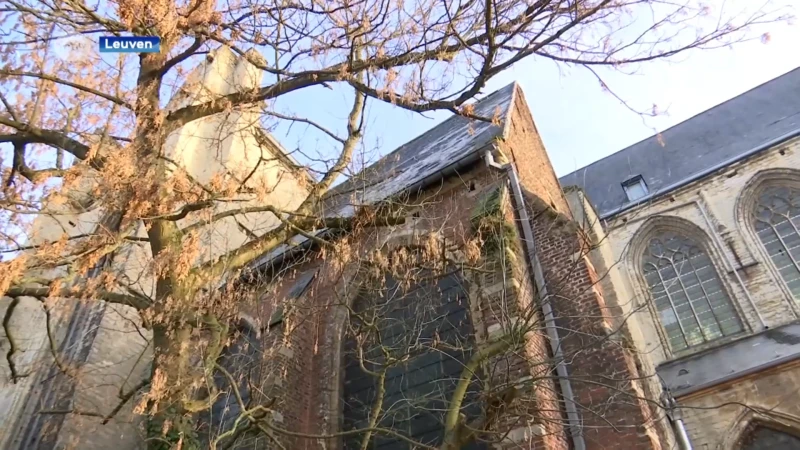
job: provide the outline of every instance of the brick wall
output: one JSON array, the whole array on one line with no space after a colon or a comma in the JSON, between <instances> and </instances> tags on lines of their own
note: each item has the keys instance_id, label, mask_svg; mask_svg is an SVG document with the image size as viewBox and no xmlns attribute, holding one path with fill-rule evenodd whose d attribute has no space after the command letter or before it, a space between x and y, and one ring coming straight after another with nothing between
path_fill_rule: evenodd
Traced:
<instances>
[{"instance_id":1,"label":"brick wall","mask_svg":"<svg viewBox=\"0 0 800 450\"><path fill-rule=\"evenodd\" d=\"M553 308L562 339L562 346L576 399L582 407L580 413L588 449L650 449L659 447L663 438L650 426L654 415L648 405L638 399L644 392L637 380L639 376L636 358L620 341L609 336L611 317L620 315L613 305L607 305L596 273L587 256L589 244L572 219L571 212L521 93L519 91L510 125L511 131L499 149L516 165L532 219L537 253L544 270L549 302ZM619 335L628 332L623 322Z\"/></svg>"},{"instance_id":2,"label":"brick wall","mask_svg":"<svg viewBox=\"0 0 800 450\"><path fill-rule=\"evenodd\" d=\"M535 219L536 238L554 308L564 335L564 347L577 399L585 408L581 413L587 443L591 449L658 449L663 438L652 425L653 411L639 397L650 394L636 381L640 365L633 354L621 343L608 337L610 317L619 313L603 302L604 293L592 264L580 251L587 248L570 219L570 212L523 101L518 101L509 124L510 130L500 148L516 165L528 195L527 201L537 207L529 212ZM286 392L292 396L292 407L300 409L302 402L294 402L294 398L307 399L306 408L314 417L306 416L305 425L297 424L296 428L316 433L338 431L341 406L337 396L342 381L340 371L342 314L331 304L355 296L355 289L338 276L330 276L327 281L318 281L315 293L306 300L314 306L302 322L314 324L311 338L297 345L313 353L311 385L300 384ZM352 237L351 249L367 250L386 244L393 235L407 235L415 230L437 230L454 242L464 242L471 233L468 217L480 193L498 180L499 173L477 165L455 178L405 201L416 214L411 224ZM538 409L539 423L530 424L509 423L508 447L565 448L564 419L551 367L534 363L550 359L548 342L542 328L528 334L522 357L492 360L489 364L510 383L528 377L541 379L527 398L526 407ZM513 264L502 269L510 283L499 295L494 295L491 286L478 286L478 304L473 306L473 320L478 338L488 341L512 327L516 317L529 310L534 298L522 252L511 258ZM306 440L306 444L297 448L336 448L336 441ZM551 210L550 214L539 215L542 209ZM291 394L298 389L304 393Z\"/></svg>"},{"instance_id":3,"label":"brick wall","mask_svg":"<svg viewBox=\"0 0 800 450\"><path fill-rule=\"evenodd\" d=\"M293 358L282 366L285 374L280 392L283 397L280 408L286 428L297 433L321 434L339 431L341 420L341 335L344 316L337 304L349 301L357 294L357 287L347 269L335 266L332 259L322 261L308 254L308 260L297 264L284 278L280 288L272 289L264 301L281 297L287 288L293 284L293 273L298 274L319 263L323 270L301 302L305 307L294 310L303 326L290 335ZM533 316L532 321L539 321L538 328L526 335L522 353L505 355L486 362L484 372L492 375L492 384L518 385L520 392L514 406L524 419L501 423L508 433L501 447L557 450L567 448L558 389L553 379L548 344L539 317ZM391 229L371 230L351 239L351 249L366 251L408 233L411 228L423 233L427 230L439 230L450 242L463 243L472 233L469 217L478 199L488 191L506 183L504 175L478 164L471 171L406 201L411 205L426 205L409 209L415 212L412 225L406 224ZM534 304L529 274L519 249L512 249L503 264L496 254L489 257L499 263L490 265L496 272L493 277L472 275L470 297L473 324L479 344L499 338L514 326L514 318L528 312ZM302 439L293 441L293 448L338 448L339 440ZM493 285L482 281L487 278L494 279Z\"/></svg>"},{"instance_id":4,"label":"brick wall","mask_svg":"<svg viewBox=\"0 0 800 450\"><path fill-rule=\"evenodd\" d=\"M521 182L527 190L539 198L543 202L563 214L569 216L570 212L554 170L537 130L521 89L515 91L515 97L505 140L498 146L501 150L515 165Z\"/></svg>"},{"instance_id":5,"label":"brick wall","mask_svg":"<svg viewBox=\"0 0 800 450\"><path fill-rule=\"evenodd\" d=\"M316 280L301 299L293 301L289 321L298 325L290 330L271 330L270 333L281 333L286 347L291 349L292 357L281 364L282 374L281 386L277 391L281 398L279 407L287 430L298 433L319 434L339 432L341 420L341 387L342 327L346 316L339 305L352 301L359 290L351 267L340 267L335 257L322 258L318 253L308 253L301 260L292 262L292 269L283 274L280 284L269 288L252 314L265 317L275 299L282 299L294 283L296 276L313 267L321 268ZM415 232L424 233L428 230L443 230L451 242L462 242L471 232L468 218L477 198L495 179L485 170L471 173L433 188L408 201L416 215L403 225L377 230L367 230L350 238L351 251L358 255L382 245L393 236ZM295 439L292 448L336 448L340 443L338 439ZM428 205L416 208L413 204Z\"/></svg>"},{"instance_id":6,"label":"brick wall","mask_svg":"<svg viewBox=\"0 0 800 450\"><path fill-rule=\"evenodd\" d=\"M317 336L318 323L322 316L313 301L322 296L317 292L324 292L325 284L318 281L324 279L319 274L300 298L287 300L287 295L301 275L307 271L321 269L321 260L302 258L282 268L281 273L272 279L260 280L252 303L247 304L245 311L248 316L254 317L262 332L261 345L263 349L260 384L262 400L272 404L271 408L278 412L273 415L274 425L292 434L279 434L287 448L298 449L310 448L309 441L292 435L296 433L307 434L320 434L317 418L313 413L319 400L318 380L314 373L316 355L319 351Z\"/></svg>"},{"instance_id":7,"label":"brick wall","mask_svg":"<svg viewBox=\"0 0 800 450\"><path fill-rule=\"evenodd\" d=\"M609 336L608 329L603 326L603 318L611 314L604 305L598 284L593 279L592 268L581 255L581 245L573 228L554 225L554 220L531 209L538 254L544 270L549 297L561 335L564 353L583 423L583 432L589 449L645 449L658 448L658 437L646 432L644 425L653 420L652 412L638 401L639 393L634 382L638 377L632 357L622 344Z\"/></svg>"},{"instance_id":8,"label":"brick wall","mask_svg":"<svg viewBox=\"0 0 800 450\"><path fill-rule=\"evenodd\" d=\"M528 266L525 262L525 254L523 248L519 246L512 261L513 279L519 281L514 292L521 312L530 314L529 320L534 326L534 331L528 333L524 353L530 375L535 380L532 395L537 416L542 427L541 434L542 445L548 450L557 450L569 448L569 443L566 433L566 416L559 386L556 381L552 354L547 336L543 319L536 296L532 275Z\"/></svg>"}]
</instances>

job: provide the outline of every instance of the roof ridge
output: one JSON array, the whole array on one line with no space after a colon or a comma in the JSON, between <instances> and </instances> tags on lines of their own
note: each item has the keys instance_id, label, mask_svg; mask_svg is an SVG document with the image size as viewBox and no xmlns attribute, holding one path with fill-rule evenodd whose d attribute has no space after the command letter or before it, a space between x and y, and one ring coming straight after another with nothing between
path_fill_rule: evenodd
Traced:
<instances>
[{"instance_id":1,"label":"roof ridge","mask_svg":"<svg viewBox=\"0 0 800 450\"><path fill-rule=\"evenodd\" d=\"M503 130L501 135L503 139L507 139L510 131L511 115L513 112L514 107L517 100L517 92L522 90L521 85L515 80L509 85L507 85L498 91L508 88L508 86L512 86L512 93L504 119L503 126Z\"/></svg>"},{"instance_id":2,"label":"roof ridge","mask_svg":"<svg viewBox=\"0 0 800 450\"><path fill-rule=\"evenodd\" d=\"M361 169L355 174L329 191L332 196L337 194L337 189L347 185L349 181L356 178L360 175L364 175L370 168L374 168L387 161L392 155L397 153L406 147L416 142L427 138L429 133L433 132L437 127L443 127L447 124L460 119L472 120L460 115L454 113L446 119L421 133L414 138L400 145L371 164ZM513 86L512 97L509 103L508 109L505 113L504 119L507 118L512 110L513 103L516 99L516 88L519 84L515 81L494 91L482 98L470 103L477 109L481 103L487 103L493 98L498 96L506 90ZM503 129L503 137L505 137L505 133L508 126L507 124L508 120L504 120Z\"/></svg>"},{"instance_id":3,"label":"roof ridge","mask_svg":"<svg viewBox=\"0 0 800 450\"><path fill-rule=\"evenodd\" d=\"M764 86L770 84L791 74L796 71L800 71L800 65L778 76L761 83L721 102L711 107L697 113L684 120L669 127L663 130L624 147L606 156L586 165L572 171L558 178L563 179L579 172L587 169L603 161L642 143L657 137L665 133L689 122L698 117L711 112Z\"/></svg>"}]
</instances>

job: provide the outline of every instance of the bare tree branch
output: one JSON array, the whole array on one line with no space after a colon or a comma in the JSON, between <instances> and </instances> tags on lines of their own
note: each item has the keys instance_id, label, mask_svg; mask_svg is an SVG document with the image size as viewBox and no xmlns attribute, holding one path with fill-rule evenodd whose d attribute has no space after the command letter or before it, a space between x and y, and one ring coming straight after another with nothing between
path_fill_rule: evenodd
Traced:
<instances>
[{"instance_id":1,"label":"bare tree branch","mask_svg":"<svg viewBox=\"0 0 800 450\"><path fill-rule=\"evenodd\" d=\"M79 298L94 298L112 303L130 306L139 310L144 310L151 306L149 300L143 297L121 294L99 290L88 294L84 294L79 291L68 291L58 294L59 296ZM23 297L32 297L40 299L48 298L51 295L52 289L48 287L11 287L5 293L6 296L14 298Z\"/></svg>"}]
</instances>

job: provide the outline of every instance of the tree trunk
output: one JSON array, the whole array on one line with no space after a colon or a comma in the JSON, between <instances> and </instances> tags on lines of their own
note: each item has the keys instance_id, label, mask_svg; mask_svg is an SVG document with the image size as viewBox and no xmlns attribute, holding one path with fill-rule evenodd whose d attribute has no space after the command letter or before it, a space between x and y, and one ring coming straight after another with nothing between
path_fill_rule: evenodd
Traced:
<instances>
[{"instance_id":1,"label":"tree trunk","mask_svg":"<svg viewBox=\"0 0 800 450\"><path fill-rule=\"evenodd\" d=\"M192 387L192 372L188 355L194 328L190 325L174 326L160 324L153 327L154 335L154 359L150 397L148 403L147 450L171 450L175 449L188 450L200 449L200 445L196 432L194 412L186 409L186 395L192 395L186 391Z\"/></svg>"},{"instance_id":2,"label":"tree trunk","mask_svg":"<svg viewBox=\"0 0 800 450\"><path fill-rule=\"evenodd\" d=\"M147 425L147 450L201 450L201 444L196 432L195 418L188 414L182 414L174 408L166 408L157 411L149 417Z\"/></svg>"}]
</instances>

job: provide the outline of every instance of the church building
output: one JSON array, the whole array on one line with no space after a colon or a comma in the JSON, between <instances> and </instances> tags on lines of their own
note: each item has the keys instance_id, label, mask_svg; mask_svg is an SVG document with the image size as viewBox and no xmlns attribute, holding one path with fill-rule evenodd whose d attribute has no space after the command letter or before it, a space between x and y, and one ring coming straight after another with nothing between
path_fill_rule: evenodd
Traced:
<instances>
[{"instance_id":1,"label":"church building","mask_svg":"<svg viewBox=\"0 0 800 450\"><path fill-rule=\"evenodd\" d=\"M331 219L391 216L399 220L365 226L331 227L305 231L261 257L221 288L243 292L236 339L227 346L216 381L229 387L203 415L197 434L212 448L313 450L349 449L720 450L800 450L800 82L798 68L647 139L560 178L555 174L520 85L514 83L480 98L470 110L485 121L453 116L390 153L328 192L318 214ZM82 381L69 380L50 368L18 383L0 383L0 449L67 449L143 449L142 420L131 401L108 421L103 414L41 414L46 410L113 410L117 394L147 375L147 336L134 333L132 312L120 307L78 307L62 320L58 336L72 365L91 369ZM224 161L217 166L206 163L200 139L232 121L246 123L251 111L230 118L211 117L175 134L170 152L189 169L208 179L225 164L255 165L254 149L277 157L256 176L284 181L269 199L291 210L308 196L306 176L278 142L260 129L225 143ZM223 50L192 75L219 95L234 84L254 84L247 61ZM31 311L26 324L16 324L24 338L19 366L43 364L50 344L35 300L20 299L15 307ZM204 235L218 254L249 241L248 234L232 221ZM68 216L75 235L97 225L101 212ZM145 256L133 247L117 261L131 274ZM278 225L274 216L250 218L259 233ZM238 431L244 417L257 417L264 429ZM192 102L186 93L173 102ZM142 293L153 288L143 279Z\"/></svg>"}]
</instances>

